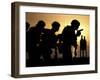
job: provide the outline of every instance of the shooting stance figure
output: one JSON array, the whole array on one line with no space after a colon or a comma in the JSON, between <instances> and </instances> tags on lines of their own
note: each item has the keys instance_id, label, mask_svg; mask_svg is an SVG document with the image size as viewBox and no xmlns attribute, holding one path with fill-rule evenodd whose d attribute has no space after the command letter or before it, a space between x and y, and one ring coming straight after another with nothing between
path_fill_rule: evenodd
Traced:
<instances>
[{"instance_id":1,"label":"shooting stance figure","mask_svg":"<svg viewBox=\"0 0 100 80\"><path fill-rule=\"evenodd\" d=\"M72 55L71 47L74 46L76 50L77 48L77 37L81 35L81 31L83 30L78 30L79 26L80 26L80 22L78 20L74 19L75 20L72 20L70 27L69 25L65 27L62 33L63 47L63 59L65 64L73 64ZM77 31L77 33L74 32ZM75 55L76 55L76 54L75 53Z\"/></svg>"}]
</instances>

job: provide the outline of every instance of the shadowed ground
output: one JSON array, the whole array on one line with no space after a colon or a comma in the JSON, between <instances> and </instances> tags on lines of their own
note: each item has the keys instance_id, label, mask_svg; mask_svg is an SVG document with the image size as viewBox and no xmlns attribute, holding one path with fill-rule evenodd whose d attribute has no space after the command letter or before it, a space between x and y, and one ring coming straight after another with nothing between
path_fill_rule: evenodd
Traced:
<instances>
[{"instance_id":1,"label":"shadowed ground","mask_svg":"<svg viewBox=\"0 0 100 80\"><path fill-rule=\"evenodd\" d=\"M56 59L58 60L52 59L50 63L47 64L46 62L46 64L41 60L39 64L36 63L36 64L31 65L29 61L27 59L26 63L26 67L34 67L47 66L54 66L67 65L76 65L89 64L90 63L89 58L90 57L86 57L82 58L73 58L73 63L69 64L66 64L66 60L64 63L62 59Z\"/></svg>"}]
</instances>

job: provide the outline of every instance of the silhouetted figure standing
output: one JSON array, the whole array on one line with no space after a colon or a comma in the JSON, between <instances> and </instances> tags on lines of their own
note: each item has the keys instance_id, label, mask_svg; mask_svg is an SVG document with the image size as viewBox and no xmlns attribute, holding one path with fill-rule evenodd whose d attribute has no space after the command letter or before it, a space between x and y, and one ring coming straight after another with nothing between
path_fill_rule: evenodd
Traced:
<instances>
[{"instance_id":1,"label":"silhouetted figure standing","mask_svg":"<svg viewBox=\"0 0 100 80\"><path fill-rule=\"evenodd\" d=\"M51 59L52 49L56 50L56 45L57 47L56 41L57 43L57 37L55 33L56 32L59 30L60 24L59 23L55 21L55 22L52 23L52 29L46 29L44 30L44 34L42 36L42 41L40 45L41 45L41 49L40 47L41 51L40 49L42 56L43 54L44 63L48 64L51 63Z\"/></svg>"},{"instance_id":2,"label":"silhouetted figure standing","mask_svg":"<svg viewBox=\"0 0 100 80\"><path fill-rule=\"evenodd\" d=\"M84 39L83 36L81 36L80 45L80 57L86 57L87 55L87 45L86 40L84 35Z\"/></svg>"},{"instance_id":3,"label":"silhouetted figure standing","mask_svg":"<svg viewBox=\"0 0 100 80\"><path fill-rule=\"evenodd\" d=\"M65 27L62 33L63 47L63 57L64 63L69 64L73 64L72 55L71 46L74 46L77 50L77 37L80 36L81 32L79 31L76 32L78 33L75 33L76 29L77 31L80 25L80 22L77 20L72 20L71 25L72 26L69 26Z\"/></svg>"},{"instance_id":4,"label":"silhouetted figure standing","mask_svg":"<svg viewBox=\"0 0 100 80\"><path fill-rule=\"evenodd\" d=\"M28 34L29 44L28 43L29 47L29 54L30 64L31 66L39 64L40 60L40 53L38 51L40 39L40 37L43 31L45 26L45 22L41 20L36 24L36 26L35 27L31 27Z\"/></svg>"},{"instance_id":5,"label":"silhouetted figure standing","mask_svg":"<svg viewBox=\"0 0 100 80\"><path fill-rule=\"evenodd\" d=\"M87 46L86 40L84 35L84 39L83 36L81 36L80 45L80 57L86 57L87 55L87 48L86 50Z\"/></svg>"},{"instance_id":6,"label":"silhouetted figure standing","mask_svg":"<svg viewBox=\"0 0 100 80\"><path fill-rule=\"evenodd\" d=\"M28 36L30 25L27 21L26 24L26 51L28 54L29 50L29 44L28 46L29 42Z\"/></svg>"},{"instance_id":7,"label":"silhouetted figure standing","mask_svg":"<svg viewBox=\"0 0 100 80\"><path fill-rule=\"evenodd\" d=\"M83 57L84 55L84 42L83 35L81 35L80 46L80 57Z\"/></svg>"},{"instance_id":8,"label":"silhouetted figure standing","mask_svg":"<svg viewBox=\"0 0 100 80\"><path fill-rule=\"evenodd\" d=\"M85 52L84 56L87 57L87 43L84 35L84 54Z\"/></svg>"}]
</instances>

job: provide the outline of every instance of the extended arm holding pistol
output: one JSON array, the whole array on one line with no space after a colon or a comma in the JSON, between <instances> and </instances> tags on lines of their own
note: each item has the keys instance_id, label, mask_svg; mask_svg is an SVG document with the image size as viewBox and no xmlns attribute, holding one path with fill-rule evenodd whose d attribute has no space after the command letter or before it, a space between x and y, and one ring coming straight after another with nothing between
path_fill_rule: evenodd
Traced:
<instances>
[{"instance_id":1,"label":"extended arm holding pistol","mask_svg":"<svg viewBox=\"0 0 100 80\"><path fill-rule=\"evenodd\" d=\"M79 29L81 30L77 30L77 32L76 36L80 36L81 35L81 31L83 31L83 29Z\"/></svg>"}]
</instances>

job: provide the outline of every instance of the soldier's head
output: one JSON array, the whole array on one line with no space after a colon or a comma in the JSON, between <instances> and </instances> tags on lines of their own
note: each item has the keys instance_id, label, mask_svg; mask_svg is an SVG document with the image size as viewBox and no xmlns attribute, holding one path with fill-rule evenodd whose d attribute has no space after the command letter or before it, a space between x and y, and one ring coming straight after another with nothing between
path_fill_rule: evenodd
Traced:
<instances>
[{"instance_id":1,"label":"soldier's head","mask_svg":"<svg viewBox=\"0 0 100 80\"><path fill-rule=\"evenodd\" d=\"M73 21L72 19L71 25L74 30L77 30L79 28L80 24L80 22L78 20L74 19Z\"/></svg>"},{"instance_id":2,"label":"soldier's head","mask_svg":"<svg viewBox=\"0 0 100 80\"><path fill-rule=\"evenodd\" d=\"M55 32L59 30L60 24L59 22L54 21L52 24L52 30Z\"/></svg>"},{"instance_id":3,"label":"soldier's head","mask_svg":"<svg viewBox=\"0 0 100 80\"><path fill-rule=\"evenodd\" d=\"M39 23L36 24L36 26L39 30L43 30L45 26L45 22L41 20L37 22Z\"/></svg>"}]
</instances>

